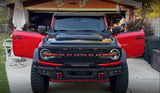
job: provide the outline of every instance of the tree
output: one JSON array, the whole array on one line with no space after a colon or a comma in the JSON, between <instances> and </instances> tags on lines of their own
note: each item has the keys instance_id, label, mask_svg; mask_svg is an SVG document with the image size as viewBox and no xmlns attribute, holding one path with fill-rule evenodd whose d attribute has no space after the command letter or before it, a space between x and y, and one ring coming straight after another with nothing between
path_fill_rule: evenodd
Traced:
<instances>
[{"instance_id":1,"label":"tree","mask_svg":"<svg viewBox=\"0 0 160 93\"><path fill-rule=\"evenodd\" d=\"M143 7L136 10L135 13L137 19L141 19L140 18L144 19L149 18L147 19L155 18L159 18L160 16L160 1L158 0L143 0L142 4L143 2Z\"/></svg>"},{"instance_id":2,"label":"tree","mask_svg":"<svg viewBox=\"0 0 160 93\"><path fill-rule=\"evenodd\" d=\"M8 18L8 8L6 7L0 7L0 24L4 24Z\"/></svg>"},{"instance_id":3,"label":"tree","mask_svg":"<svg viewBox=\"0 0 160 93\"><path fill-rule=\"evenodd\" d=\"M154 0L154 1L150 3L151 12L147 13L147 15L146 15L149 19L154 18L160 18L160 1L158 0Z\"/></svg>"},{"instance_id":4,"label":"tree","mask_svg":"<svg viewBox=\"0 0 160 93\"><path fill-rule=\"evenodd\" d=\"M126 30L129 31L134 31L138 30L143 29L145 33L145 36L153 36L154 34L153 28L152 28L150 19L152 18L156 18L160 17L160 12L159 14L160 10L160 1L158 0L142 0L142 8L140 8L135 11L135 15L136 17L135 22L130 22L126 23Z\"/></svg>"}]
</instances>

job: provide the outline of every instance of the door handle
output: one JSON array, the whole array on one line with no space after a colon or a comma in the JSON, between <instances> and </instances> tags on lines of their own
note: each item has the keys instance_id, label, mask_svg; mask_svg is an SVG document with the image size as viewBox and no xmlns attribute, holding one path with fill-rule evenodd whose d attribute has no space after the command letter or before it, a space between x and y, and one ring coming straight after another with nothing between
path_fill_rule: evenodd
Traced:
<instances>
[{"instance_id":1,"label":"door handle","mask_svg":"<svg viewBox=\"0 0 160 93\"><path fill-rule=\"evenodd\" d=\"M145 37L142 36L140 37L136 37L136 39L143 39Z\"/></svg>"},{"instance_id":2,"label":"door handle","mask_svg":"<svg viewBox=\"0 0 160 93\"><path fill-rule=\"evenodd\" d=\"M23 37L15 36L14 37L14 38L19 39L21 39Z\"/></svg>"}]
</instances>

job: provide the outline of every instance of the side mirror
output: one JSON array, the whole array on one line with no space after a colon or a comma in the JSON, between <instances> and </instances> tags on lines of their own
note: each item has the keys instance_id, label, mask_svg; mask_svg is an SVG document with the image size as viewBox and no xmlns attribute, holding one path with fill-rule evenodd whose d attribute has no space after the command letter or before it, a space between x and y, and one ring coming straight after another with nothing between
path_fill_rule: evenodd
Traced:
<instances>
[{"instance_id":1,"label":"side mirror","mask_svg":"<svg viewBox=\"0 0 160 93\"><path fill-rule=\"evenodd\" d=\"M110 29L110 27L105 27L103 31L102 32L108 33Z\"/></svg>"},{"instance_id":2,"label":"side mirror","mask_svg":"<svg viewBox=\"0 0 160 93\"><path fill-rule=\"evenodd\" d=\"M106 31L111 29L111 27L106 27L104 28Z\"/></svg>"},{"instance_id":3,"label":"side mirror","mask_svg":"<svg viewBox=\"0 0 160 93\"><path fill-rule=\"evenodd\" d=\"M115 34L119 34L121 31L121 27L113 27L112 30L111 34L114 35Z\"/></svg>"},{"instance_id":4,"label":"side mirror","mask_svg":"<svg viewBox=\"0 0 160 93\"><path fill-rule=\"evenodd\" d=\"M44 26L38 26L38 30L40 34L46 34L46 27Z\"/></svg>"}]
</instances>

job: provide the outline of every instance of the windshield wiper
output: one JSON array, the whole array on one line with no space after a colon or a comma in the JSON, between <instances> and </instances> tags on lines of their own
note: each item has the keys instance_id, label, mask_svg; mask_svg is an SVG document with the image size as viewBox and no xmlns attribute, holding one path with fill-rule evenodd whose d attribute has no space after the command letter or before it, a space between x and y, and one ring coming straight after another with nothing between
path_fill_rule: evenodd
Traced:
<instances>
[{"instance_id":1,"label":"windshield wiper","mask_svg":"<svg viewBox=\"0 0 160 93\"><path fill-rule=\"evenodd\" d=\"M68 31L66 30L54 30L54 32L60 32L58 31L64 32Z\"/></svg>"},{"instance_id":2,"label":"windshield wiper","mask_svg":"<svg viewBox=\"0 0 160 93\"><path fill-rule=\"evenodd\" d=\"M78 32L96 32L96 30L78 30Z\"/></svg>"}]
</instances>

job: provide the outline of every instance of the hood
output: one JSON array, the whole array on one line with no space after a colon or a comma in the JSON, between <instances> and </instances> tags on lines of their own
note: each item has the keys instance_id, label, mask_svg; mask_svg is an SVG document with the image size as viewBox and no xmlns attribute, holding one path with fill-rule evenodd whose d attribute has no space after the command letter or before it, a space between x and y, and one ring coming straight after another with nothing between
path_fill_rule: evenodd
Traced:
<instances>
[{"instance_id":1,"label":"hood","mask_svg":"<svg viewBox=\"0 0 160 93\"><path fill-rule=\"evenodd\" d=\"M104 31L103 33L87 32L83 33L85 32L71 32L73 33L67 32L68 33L64 32L65 33L60 32L62 33L52 33L48 34L48 36L47 43L50 44L102 44L111 43L112 41L109 35L108 34L107 32L104 36Z\"/></svg>"},{"instance_id":2,"label":"hood","mask_svg":"<svg viewBox=\"0 0 160 93\"><path fill-rule=\"evenodd\" d=\"M68 34L64 33L59 33L61 34L56 35L55 39L58 41L63 41L76 40L82 40L95 41L102 41L104 37L102 35L98 34L92 34L94 33L88 34L73 34L75 33L70 34L66 33Z\"/></svg>"}]
</instances>

